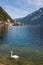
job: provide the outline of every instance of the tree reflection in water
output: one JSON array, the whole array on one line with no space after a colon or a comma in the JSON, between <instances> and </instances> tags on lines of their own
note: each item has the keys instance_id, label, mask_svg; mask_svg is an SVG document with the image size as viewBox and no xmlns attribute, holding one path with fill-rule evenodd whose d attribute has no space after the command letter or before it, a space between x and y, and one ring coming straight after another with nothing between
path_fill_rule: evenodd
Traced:
<instances>
[{"instance_id":1,"label":"tree reflection in water","mask_svg":"<svg viewBox=\"0 0 43 65\"><path fill-rule=\"evenodd\" d=\"M0 27L0 40L4 38L3 37L5 33L8 29L8 26L3 25L5 26Z\"/></svg>"}]
</instances>

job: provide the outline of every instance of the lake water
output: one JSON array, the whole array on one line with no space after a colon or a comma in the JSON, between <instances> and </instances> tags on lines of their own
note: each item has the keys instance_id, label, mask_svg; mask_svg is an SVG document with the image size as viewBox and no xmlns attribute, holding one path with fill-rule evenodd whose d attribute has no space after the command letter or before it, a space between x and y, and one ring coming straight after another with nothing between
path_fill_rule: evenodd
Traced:
<instances>
[{"instance_id":1,"label":"lake water","mask_svg":"<svg viewBox=\"0 0 43 65\"><path fill-rule=\"evenodd\" d=\"M36 26L36 25L32 26L11 26L6 29L2 37L1 39L0 37L0 55L2 53L6 53L6 54L12 50L14 51L14 53L19 55L20 56L28 58L32 56L33 57L32 55L40 57L41 55L42 59L41 57L42 61L43 61L43 26L39 25ZM30 54L30 55L29 56L29 54Z\"/></svg>"},{"instance_id":2,"label":"lake water","mask_svg":"<svg viewBox=\"0 0 43 65\"><path fill-rule=\"evenodd\" d=\"M1 46L5 47L6 46L11 46L11 48L16 47L23 47L30 48L28 47L33 48L43 48L43 26L37 25L39 26L12 26L8 27L5 31L4 29L4 34L3 35L1 40L0 38L0 42Z\"/></svg>"},{"instance_id":3,"label":"lake water","mask_svg":"<svg viewBox=\"0 0 43 65\"><path fill-rule=\"evenodd\" d=\"M11 26L7 28L4 32L2 39L0 40L3 46L5 44L6 45L10 45L18 47L17 46L23 47L24 46L25 47L29 47L29 45L33 47L36 46L34 47L39 47L37 46L41 47L42 46L43 48L42 44L43 46L43 26Z\"/></svg>"}]
</instances>

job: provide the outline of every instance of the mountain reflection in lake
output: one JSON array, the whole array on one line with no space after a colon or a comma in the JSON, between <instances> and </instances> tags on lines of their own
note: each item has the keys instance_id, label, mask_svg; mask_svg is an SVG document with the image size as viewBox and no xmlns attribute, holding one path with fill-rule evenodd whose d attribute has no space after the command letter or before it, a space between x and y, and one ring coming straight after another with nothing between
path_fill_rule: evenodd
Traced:
<instances>
[{"instance_id":1,"label":"mountain reflection in lake","mask_svg":"<svg viewBox=\"0 0 43 65\"><path fill-rule=\"evenodd\" d=\"M1 26L0 29L0 39L2 39L4 34L5 30L4 26Z\"/></svg>"},{"instance_id":2,"label":"mountain reflection in lake","mask_svg":"<svg viewBox=\"0 0 43 65\"><path fill-rule=\"evenodd\" d=\"M8 27L6 27L3 25L4 26L0 26L0 39L2 39L5 32L6 31L8 30Z\"/></svg>"}]
</instances>

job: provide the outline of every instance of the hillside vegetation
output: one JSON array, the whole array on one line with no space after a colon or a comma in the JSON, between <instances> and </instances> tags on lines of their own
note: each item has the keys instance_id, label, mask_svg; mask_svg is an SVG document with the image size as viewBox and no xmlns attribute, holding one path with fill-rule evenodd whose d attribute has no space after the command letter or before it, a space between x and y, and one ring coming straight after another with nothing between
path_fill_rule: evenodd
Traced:
<instances>
[{"instance_id":1,"label":"hillside vegetation","mask_svg":"<svg viewBox=\"0 0 43 65\"><path fill-rule=\"evenodd\" d=\"M7 21L9 19L12 23L13 21L13 20L7 13L7 11L6 13L2 7L0 7L0 19L4 21Z\"/></svg>"}]
</instances>

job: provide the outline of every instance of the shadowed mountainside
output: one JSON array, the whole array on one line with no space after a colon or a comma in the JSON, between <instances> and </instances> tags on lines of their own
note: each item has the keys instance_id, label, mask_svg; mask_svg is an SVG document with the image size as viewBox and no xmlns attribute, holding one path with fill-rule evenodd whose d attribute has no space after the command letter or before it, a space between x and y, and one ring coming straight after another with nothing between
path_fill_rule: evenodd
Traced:
<instances>
[{"instance_id":1,"label":"shadowed mountainside","mask_svg":"<svg viewBox=\"0 0 43 65\"><path fill-rule=\"evenodd\" d=\"M14 19L18 22L25 23L31 25L43 24L43 7L38 10L30 14L23 18Z\"/></svg>"}]
</instances>

